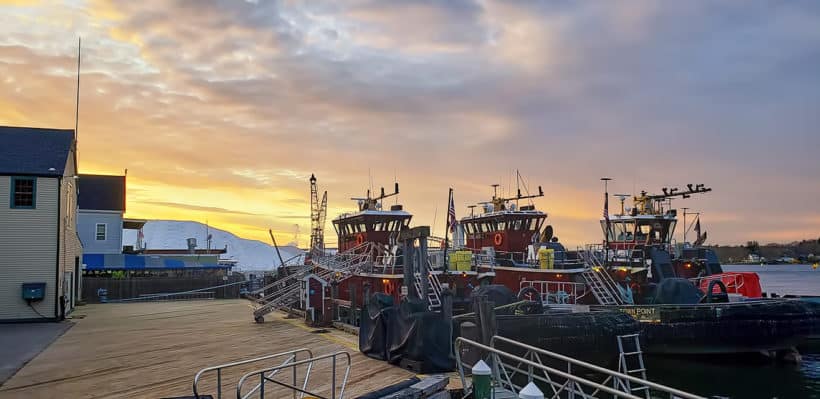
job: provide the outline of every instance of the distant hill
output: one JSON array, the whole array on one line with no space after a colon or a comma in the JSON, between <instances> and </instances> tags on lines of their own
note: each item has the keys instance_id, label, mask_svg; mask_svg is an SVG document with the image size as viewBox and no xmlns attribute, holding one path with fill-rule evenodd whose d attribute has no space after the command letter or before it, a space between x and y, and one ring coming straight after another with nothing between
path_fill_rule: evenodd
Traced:
<instances>
[{"instance_id":1,"label":"distant hill","mask_svg":"<svg viewBox=\"0 0 820 399\"><path fill-rule=\"evenodd\" d=\"M212 237L212 249L222 249L227 245L228 252L221 257L238 260L236 270L272 270L279 266L279 260L272 245L256 240L244 239L226 231L210 227L210 233ZM175 249L188 248L186 239L192 237L197 239L198 248L205 248L207 244L206 239L206 226L202 223L187 221L152 220L147 222L143 229L145 243L148 249ZM286 261L294 256L303 255L304 251L291 245L279 246L282 258ZM133 230L124 230L123 245L135 245L137 232Z\"/></svg>"},{"instance_id":2,"label":"distant hill","mask_svg":"<svg viewBox=\"0 0 820 399\"><path fill-rule=\"evenodd\" d=\"M811 239L786 243L776 243L760 244L753 241L749 242L745 245L738 245L730 246L718 245L708 246L714 249L722 263L727 263L744 260L752 252L765 258L771 260L786 256L806 261L813 261L820 256L820 239ZM750 252L750 246L754 249Z\"/></svg>"}]
</instances>

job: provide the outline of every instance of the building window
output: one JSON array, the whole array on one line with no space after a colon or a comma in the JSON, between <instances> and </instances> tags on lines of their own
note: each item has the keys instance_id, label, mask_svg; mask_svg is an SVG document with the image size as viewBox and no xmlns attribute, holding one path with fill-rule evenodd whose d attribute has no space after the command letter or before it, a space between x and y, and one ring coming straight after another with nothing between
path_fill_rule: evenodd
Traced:
<instances>
[{"instance_id":1,"label":"building window","mask_svg":"<svg viewBox=\"0 0 820 399\"><path fill-rule=\"evenodd\" d=\"M97 225L96 223L96 240L98 241L102 241L106 240L107 226L107 225L102 223L98 223Z\"/></svg>"},{"instance_id":2,"label":"building window","mask_svg":"<svg viewBox=\"0 0 820 399\"><path fill-rule=\"evenodd\" d=\"M31 209L35 208L36 188L36 178L32 177L11 177L11 188L10 208L16 208Z\"/></svg>"}]
</instances>

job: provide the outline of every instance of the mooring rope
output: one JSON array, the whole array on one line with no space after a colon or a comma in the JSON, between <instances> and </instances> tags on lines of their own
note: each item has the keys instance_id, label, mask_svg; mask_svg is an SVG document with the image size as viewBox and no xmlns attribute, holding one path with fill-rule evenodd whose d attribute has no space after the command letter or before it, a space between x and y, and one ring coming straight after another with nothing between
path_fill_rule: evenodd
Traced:
<instances>
[{"instance_id":1,"label":"mooring rope","mask_svg":"<svg viewBox=\"0 0 820 399\"><path fill-rule=\"evenodd\" d=\"M127 302L143 300L148 300L167 297L177 295L189 294L204 291L227 287L235 285L240 284L250 283L256 280L265 280L262 278L251 280L244 280L226 284L215 286L186 291L170 293L164 293L152 295L129 298L115 299L108 300L107 303L123 302Z\"/></svg>"}]
</instances>

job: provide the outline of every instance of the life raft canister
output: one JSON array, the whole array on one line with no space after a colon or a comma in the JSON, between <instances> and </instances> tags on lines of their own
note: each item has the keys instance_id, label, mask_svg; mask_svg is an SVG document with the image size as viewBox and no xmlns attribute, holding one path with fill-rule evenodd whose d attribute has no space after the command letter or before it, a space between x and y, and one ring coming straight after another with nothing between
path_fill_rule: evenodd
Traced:
<instances>
[{"instance_id":1,"label":"life raft canister","mask_svg":"<svg viewBox=\"0 0 820 399\"><path fill-rule=\"evenodd\" d=\"M500 246L501 245L503 241L503 235L502 237L501 233L496 233L494 236L494 243L496 246Z\"/></svg>"},{"instance_id":2,"label":"life raft canister","mask_svg":"<svg viewBox=\"0 0 820 399\"><path fill-rule=\"evenodd\" d=\"M362 234L360 233L356 235L356 240L355 238L356 245L362 245L364 242L364 238Z\"/></svg>"}]
</instances>

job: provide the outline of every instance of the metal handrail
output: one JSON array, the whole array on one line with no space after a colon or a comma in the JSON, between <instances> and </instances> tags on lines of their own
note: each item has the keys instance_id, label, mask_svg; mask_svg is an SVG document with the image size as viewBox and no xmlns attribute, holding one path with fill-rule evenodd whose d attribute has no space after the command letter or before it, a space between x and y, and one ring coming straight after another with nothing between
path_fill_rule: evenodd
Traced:
<instances>
[{"instance_id":1,"label":"metal handrail","mask_svg":"<svg viewBox=\"0 0 820 399\"><path fill-rule=\"evenodd\" d=\"M742 273L732 272L726 272L719 274L693 278L689 279L697 287L701 287L703 282L706 281L719 280L724 284L727 290L727 293L739 293L741 287L745 286L745 277Z\"/></svg>"},{"instance_id":2,"label":"metal handrail","mask_svg":"<svg viewBox=\"0 0 820 399\"><path fill-rule=\"evenodd\" d=\"M464 371L464 366L469 366L461 361L461 345L470 345L489 354L490 360L493 370L493 377L501 386L517 392L522 387L513 383L508 370L513 371L513 375L519 372L527 373L528 381L538 380L548 384L554 388L557 383L548 378L534 375L532 370L539 369L546 375L552 374L568 381L560 386L554 397L559 397L560 392L568 392L571 396L582 391L582 385L609 393L619 398L634 399L641 399L640 397L620 391L587 379L545 365L541 363L510 354L493 347L460 337L456 339L455 351L456 359L463 388L465 394L469 393L472 387L468 385ZM502 358L508 359L517 362L516 366L505 366ZM522 365L527 366L528 370L517 368Z\"/></svg>"},{"instance_id":3,"label":"metal handrail","mask_svg":"<svg viewBox=\"0 0 820 399\"><path fill-rule=\"evenodd\" d=\"M221 399L222 387L222 370L224 369L266 360L288 356L283 365L296 359L299 353L306 353L310 359L313 357L312 351L307 348L301 348L293 350L264 356L256 358L232 362L214 366L207 367L202 369L195 375L192 387L195 398L199 398L198 385L201 377L207 372L216 371L217 377L217 399Z\"/></svg>"},{"instance_id":4,"label":"metal handrail","mask_svg":"<svg viewBox=\"0 0 820 399\"><path fill-rule=\"evenodd\" d=\"M664 385L602 367L576 359L540 348L529 345L500 336L493 336L490 341L490 345L494 348L496 342L515 345L523 349L546 356L578 366L583 367L589 370L609 376L615 379L625 380L646 386L651 388L675 396L669 396L684 399L707 399L700 396L689 393Z\"/></svg>"},{"instance_id":5,"label":"metal handrail","mask_svg":"<svg viewBox=\"0 0 820 399\"><path fill-rule=\"evenodd\" d=\"M244 395L242 393L242 388L246 380L251 377L257 375L260 377L259 388L259 399L264 399L265 393L265 383L267 382L276 384L292 390L295 398L297 392L301 393L300 397L306 394L322 399L343 399L344 391L349 375L352 363L350 354L348 352L340 351L299 361L289 363L274 367L252 371L242 376L237 383L236 394L236 399L247 399L252 394L256 392L256 388ZM331 396L328 398L307 390L307 386L309 379L310 369L315 362L324 359L331 359ZM293 385L289 384L269 378L269 376L285 368L293 368ZM336 397L337 363L337 357L343 357L346 362L344 376L341 383L339 395ZM296 367L302 365L308 365L308 369L302 388L296 386Z\"/></svg>"},{"instance_id":6,"label":"metal handrail","mask_svg":"<svg viewBox=\"0 0 820 399\"><path fill-rule=\"evenodd\" d=\"M572 304L576 303L578 298L584 297L588 292L585 284L581 283L545 280L525 280L520 282L519 288L532 287L539 291L542 302L548 302L550 291L550 285L556 286L555 292L566 292ZM579 297L578 292L579 287L583 289L583 292ZM564 287L570 287L568 290Z\"/></svg>"},{"instance_id":7,"label":"metal handrail","mask_svg":"<svg viewBox=\"0 0 820 399\"><path fill-rule=\"evenodd\" d=\"M511 381L517 373L527 377L527 382L537 380L548 384L554 391L554 397L561 397L560 393L569 393L571 398L577 393L584 397L592 397L584 392L583 388L595 389L595 393L600 392L608 393L618 398L641 399L630 392L625 392L579 376L572 374L572 365L579 366L591 371L604 374L609 376L604 383L612 379L627 380L653 388L658 391L669 394L671 398L677 397L683 399L707 399L702 397L649 381L601 367L539 348L524 344L504 337L495 336L490 339L490 346L485 345L460 337L456 339L456 348L455 352L459 373L464 391L468 393L470 388L467 383L464 371L464 366L470 366L461 361L462 345L470 345L488 354L494 377L499 384L513 390L521 389ZM526 356L531 356L532 360L510 354L495 347L497 341L512 346L527 350ZM541 356L567 362L567 372L545 365L541 360ZM552 379L551 375L566 379L564 383L560 384ZM503 363L502 358L510 360L517 364L511 365ZM541 371L543 376L533 374L535 370Z\"/></svg>"}]
</instances>

